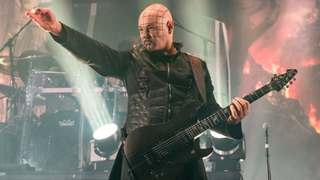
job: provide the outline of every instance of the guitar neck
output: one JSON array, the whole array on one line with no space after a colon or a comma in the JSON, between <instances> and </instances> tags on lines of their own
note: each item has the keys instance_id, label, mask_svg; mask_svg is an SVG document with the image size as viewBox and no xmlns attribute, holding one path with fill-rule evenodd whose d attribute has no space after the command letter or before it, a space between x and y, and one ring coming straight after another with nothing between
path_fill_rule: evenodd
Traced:
<instances>
[{"instance_id":1,"label":"guitar neck","mask_svg":"<svg viewBox=\"0 0 320 180\"><path fill-rule=\"evenodd\" d=\"M191 139L192 136L192 138L196 137L201 134L208 129L212 128L213 127L217 124L221 122L225 121L229 118L228 117L232 115L230 107L232 104L218 111L202 120L198 121L197 123L192 126L191 126L185 130ZM243 99L247 100L250 104L255 101L262 97L271 91L272 89L269 84L268 84L264 86L251 93L243 98Z\"/></svg>"}]
</instances>

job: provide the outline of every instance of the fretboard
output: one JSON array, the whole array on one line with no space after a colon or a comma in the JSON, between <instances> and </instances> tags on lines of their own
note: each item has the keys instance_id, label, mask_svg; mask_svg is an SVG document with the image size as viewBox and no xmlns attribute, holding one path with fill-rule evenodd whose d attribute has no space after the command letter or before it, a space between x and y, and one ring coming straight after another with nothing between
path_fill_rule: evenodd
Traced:
<instances>
[{"instance_id":1,"label":"fretboard","mask_svg":"<svg viewBox=\"0 0 320 180\"><path fill-rule=\"evenodd\" d=\"M221 122L226 121L231 114L232 114L231 111L230 106L234 104L232 104L218 111L207 117L206 118L199 121L195 124L184 130L188 134L189 138L193 138L199 135L208 129L212 128L213 127L217 124ZM251 93L243 98L243 99L247 100L250 104L268 93L272 90L268 84L264 86Z\"/></svg>"}]
</instances>

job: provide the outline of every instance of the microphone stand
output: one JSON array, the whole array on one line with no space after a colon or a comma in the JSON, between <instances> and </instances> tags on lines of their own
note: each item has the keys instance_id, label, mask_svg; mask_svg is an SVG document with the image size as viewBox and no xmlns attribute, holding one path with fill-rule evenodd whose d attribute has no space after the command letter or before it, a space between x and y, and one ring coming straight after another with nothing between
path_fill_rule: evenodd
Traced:
<instances>
[{"instance_id":1,"label":"microphone stand","mask_svg":"<svg viewBox=\"0 0 320 180\"><path fill-rule=\"evenodd\" d=\"M16 70L13 64L14 59L13 52L13 42L18 36L22 30L32 22L31 18L13 37L8 40L0 50L1 53L6 47L9 47L10 66L11 72L11 94L15 94L16 89L15 85L14 72ZM11 106L13 107L12 113L10 114L14 115L12 116L17 115L17 110L16 106L15 97L12 97L12 99L13 105L11 102Z\"/></svg>"},{"instance_id":2,"label":"microphone stand","mask_svg":"<svg viewBox=\"0 0 320 180\"><path fill-rule=\"evenodd\" d=\"M204 50L203 54L204 56L204 61L208 60L207 59L208 54L207 47L208 42L214 45L215 45L215 42L214 42L207 38L191 31L186 28L179 23L175 23L175 27L176 26L196 36L202 39L203 40Z\"/></svg>"},{"instance_id":3,"label":"microphone stand","mask_svg":"<svg viewBox=\"0 0 320 180\"><path fill-rule=\"evenodd\" d=\"M271 180L271 173L270 168L269 155L269 151L268 136L268 130L266 127L265 134L265 141L266 157L266 166L267 176L267 180Z\"/></svg>"}]
</instances>

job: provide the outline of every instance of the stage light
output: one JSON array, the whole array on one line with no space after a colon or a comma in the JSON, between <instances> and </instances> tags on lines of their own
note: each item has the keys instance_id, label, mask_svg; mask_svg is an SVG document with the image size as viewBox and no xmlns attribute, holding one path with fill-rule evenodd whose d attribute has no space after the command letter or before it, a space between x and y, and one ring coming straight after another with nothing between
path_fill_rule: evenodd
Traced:
<instances>
[{"instance_id":1,"label":"stage light","mask_svg":"<svg viewBox=\"0 0 320 180\"><path fill-rule=\"evenodd\" d=\"M212 137L213 136L215 138L221 139L219 138L225 138L227 137L223 135L211 130L209 130Z\"/></svg>"},{"instance_id":2,"label":"stage light","mask_svg":"<svg viewBox=\"0 0 320 180\"><path fill-rule=\"evenodd\" d=\"M93 135L94 139L94 152L99 156L108 158L109 157L117 151L119 142L117 139L118 137L117 131L118 129L117 125L113 124L108 124L99 128L95 131Z\"/></svg>"},{"instance_id":3,"label":"stage light","mask_svg":"<svg viewBox=\"0 0 320 180\"><path fill-rule=\"evenodd\" d=\"M109 124L105 125L97 129L93 134L93 138L96 140L100 140L105 139L109 137L114 134L117 130L118 129L117 125L113 124Z\"/></svg>"},{"instance_id":4,"label":"stage light","mask_svg":"<svg viewBox=\"0 0 320 180\"><path fill-rule=\"evenodd\" d=\"M241 166L240 161L244 160L246 155L245 146L245 138L243 134L243 139L237 140L225 137L225 138L208 137L207 138L207 147L211 146L212 148L213 146L213 152L211 156L209 157L209 161L212 162L212 171L207 173L209 176L214 179L219 179L223 180L228 179L242 179L241 170Z\"/></svg>"},{"instance_id":5,"label":"stage light","mask_svg":"<svg viewBox=\"0 0 320 180\"><path fill-rule=\"evenodd\" d=\"M244 138L240 140L236 140L228 138L227 137L221 138L222 134L220 137L220 138L215 137L211 137L210 140L211 141L210 143L212 146L214 150L214 153L209 157L210 161L223 160L238 160L242 159L244 160L246 156L245 143L245 138Z\"/></svg>"}]
</instances>

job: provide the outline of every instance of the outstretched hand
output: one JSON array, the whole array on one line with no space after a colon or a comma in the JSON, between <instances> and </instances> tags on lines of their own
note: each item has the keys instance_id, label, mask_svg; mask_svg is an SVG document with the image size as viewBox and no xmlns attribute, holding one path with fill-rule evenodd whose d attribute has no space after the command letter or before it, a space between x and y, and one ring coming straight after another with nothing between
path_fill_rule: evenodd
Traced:
<instances>
[{"instance_id":1,"label":"outstretched hand","mask_svg":"<svg viewBox=\"0 0 320 180\"><path fill-rule=\"evenodd\" d=\"M38 8L31 10L29 13L28 11L24 14L30 18L41 28L46 31L50 32L55 35L58 36L62 29L62 27L59 21L56 20L55 16L50 9L41 8L37 7Z\"/></svg>"},{"instance_id":2,"label":"outstretched hand","mask_svg":"<svg viewBox=\"0 0 320 180\"><path fill-rule=\"evenodd\" d=\"M250 110L250 103L247 101L241 98L236 97L236 98L232 100L232 101L234 105L231 105L230 107L232 115L227 119L228 124L238 124L245 116L249 114ZM246 96L245 94L243 97Z\"/></svg>"}]
</instances>

